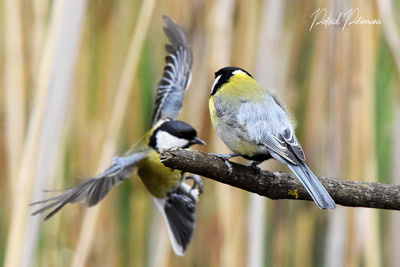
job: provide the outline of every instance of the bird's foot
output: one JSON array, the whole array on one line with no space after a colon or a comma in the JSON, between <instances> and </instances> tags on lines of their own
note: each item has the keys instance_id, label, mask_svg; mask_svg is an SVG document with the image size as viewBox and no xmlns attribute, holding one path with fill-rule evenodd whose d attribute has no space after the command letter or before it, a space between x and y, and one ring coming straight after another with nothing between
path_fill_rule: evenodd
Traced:
<instances>
[{"instance_id":1,"label":"bird's foot","mask_svg":"<svg viewBox=\"0 0 400 267\"><path fill-rule=\"evenodd\" d=\"M191 179L192 181L193 179L193 185L190 190L192 191L193 190L197 187L200 195L201 194L203 193L203 184L202 180L199 175L191 174L187 176L186 175L185 180Z\"/></svg>"},{"instance_id":2,"label":"bird's foot","mask_svg":"<svg viewBox=\"0 0 400 267\"><path fill-rule=\"evenodd\" d=\"M224 160L224 162L227 168L228 176L231 175L232 171L232 166L230 162L229 163L229 159L235 157L240 156L240 154L235 153L229 154L225 154L209 153L209 155L215 156Z\"/></svg>"},{"instance_id":3,"label":"bird's foot","mask_svg":"<svg viewBox=\"0 0 400 267\"><path fill-rule=\"evenodd\" d=\"M257 182L258 182L261 177L261 168L256 165L258 165L262 162L256 161L251 161L249 165L248 165L257 175L256 183Z\"/></svg>"},{"instance_id":4,"label":"bird's foot","mask_svg":"<svg viewBox=\"0 0 400 267\"><path fill-rule=\"evenodd\" d=\"M248 166L252 168L252 169L256 174L260 174L261 171L260 167L256 166L258 165L262 162L256 161L251 161L249 165Z\"/></svg>"}]
</instances>

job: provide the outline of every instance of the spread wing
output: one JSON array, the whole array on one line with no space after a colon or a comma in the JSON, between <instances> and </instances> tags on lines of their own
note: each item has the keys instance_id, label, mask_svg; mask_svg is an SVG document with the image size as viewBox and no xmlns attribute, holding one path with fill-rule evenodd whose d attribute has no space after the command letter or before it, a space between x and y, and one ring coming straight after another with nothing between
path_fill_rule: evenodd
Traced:
<instances>
[{"instance_id":1,"label":"spread wing","mask_svg":"<svg viewBox=\"0 0 400 267\"><path fill-rule=\"evenodd\" d=\"M158 84L155 107L152 120L153 126L159 119L166 118L177 119L180 111L185 93L189 85L191 77L192 56L192 52L186 36L182 29L171 19L167 16L163 16L164 23L165 21L164 31L170 42L165 48L168 54L166 57L166 64L164 68L163 75Z\"/></svg>"},{"instance_id":2,"label":"spread wing","mask_svg":"<svg viewBox=\"0 0 400 267\"><path fill-rule=\"evenodd\" d=\"M44 221L50 218L68 203L82 202L89 207L95 205L103 199L111 189L126 179L130 177L133 169L138 163L147 157L147 152L140 152L124 157L115 157L111 166L95 177L88 179L82 183L65 191L65 192L58 196L44 200L31 203L31 205L46 203L45 206L35 211L32 215L38 214L46 211L54 207L56 207L45 217Z\"/></svg>"}]
</instances>

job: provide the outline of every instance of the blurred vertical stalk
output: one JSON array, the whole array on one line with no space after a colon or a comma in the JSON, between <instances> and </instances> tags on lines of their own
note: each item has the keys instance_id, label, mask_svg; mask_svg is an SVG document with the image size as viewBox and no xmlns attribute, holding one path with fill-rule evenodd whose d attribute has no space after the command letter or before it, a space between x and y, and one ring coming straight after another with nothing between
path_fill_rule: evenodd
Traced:
<instances>
[{"instance_id":1,"label":"blurred vertical stalk","mask_svg":"<svg viewBox=\"0 0 400 267\"><path fill-rule=\"evenodd\" d=\"M244 260L243 252L240 248L241 243L240 238L242 233L239 229L241 228L240 213L243 212L240 206L241 202L238 196L240 195L231 188L221 184L216 185L218 224L220 228L221 233L219 257L217 266L241 266L241 260ZM221 68L230 64L231 60L233 33L234 14L236 2L227 0L212 1L206 16L207 22L206 26L208 31L207 56L209 60L209 67L211 74ZM211 135L210 150L220 153L229 152L221 140L217 138L214 131Z\"/></svg>"},{"instance_id":2,"label":"blurred vertical stalk","mask_svg":"<svg viewBox=\"0 0 400 267\"><path fill-rule=\"evenodd\" d=\"M31 50L32 58L31 71L34 78L35 74L40 62L40 57L43 46L44 36L45 38L46 22L46 12L48 8L48 0L33 0L33 30L32 37L31 42L32 40L32 46Z\"/></svg>"},{"instance_id":3,"label":"blurred vertical stalk","mask_svg":"<svg viewBox=\"0 0 400 267\"><path fill-rule=\"evenodd\" d=\"M159 211L153 208L151 226L149 238L150 238L148 261L148 266L156 266L158 267L169 266L168 256L171 250L169 242L169 238L167 234L167 229L165 229L165 223L161 217Z\"/></svg>"},{"instance_id":4,"label":"blurred vertical stalk","mask_svg":"<svg viewBox=\"0 0 400 267\"><path fill-rule=\"evenodd\" d=\"M375 98L375 92L374 88L375 82L375 70L377 54L377 32L374 27L363 27L356 30L351 44L351 48L353 52L351 56L352 63L358 63L353 65L351 80L353 87L350 92L349 99L350 106L349 115L349 138L348 173L347 177L351 177L356 180L362 177L377 177L377 171L375 133L376 123ZM378 215L377 210L359 208L354 210L352 228L355 238L355 247L356 249L350 258L350 261L358 265L362 263L368 267L377 267L382 265L381 259ZM369 3L363 2L358 2L360 10L365 16L372 17L372 8ZM366 180L369 182L376 182L376 178Z\"/></svg>"},{"instance_id":5,"label":"blurred vertical stalk","mask_svg":"<svg viewBox=\"0 0 400 267\"><path fill-rule=\"evenodd\" d=\"M282 28L285 1L264 1L261 16L261 27L259 32L258 49L256 57L258 60L256 64L255 76L260 83L267 88L271 87L280 89L284 87L283 82L279 77L285 77L283 73L278 74L285 62L285 56L288 52L283 46L279 47L279 42L281 39L283 29ZM248 231L247 266L256 267L264 266L265 241L266 217L266 198L254 194L250 194L249 210L248 214Z\"/></svg>"},{"instance_id":6,"label":"blurred vertical stalk","mask_svg":"<svg viewBox=\"0 0 400 267\"><path fill-rule=\"evenodd\" d=\"M393 141L393 154L392 163L393 161L392 177L393 177L391 182L394 184L400 184L400 164L398 164L400 161L400 105L398 100L395 110L394 118ZM400 222L400 212L392 212L390 222L390 253L391 257L390 262L392 267L400 267L400 246L399 242L400 238L400 232L399 228Z\"/></svg>"},{"instance_id":7,"label":"blurred vertical stalk","mask_svg":"<svg viewBox=\"0 0 400 267\"><path fill-rule=\"evenodd\" d=\"M260 36L259 35L260 28L264 26L264 19L262 12L267 13L267 1L263 3L257 0L251 0L247 1L238 1L236 8L236 19L234 33L234 37L232 40L232 47L235 49L232 53L232 64L235 66L239 66L254 73L254 69L257 63L256 59L260 52L258 49L264 47L259 41ZM266 28L271 29L271 26ZM259 26L261 21L261 27Z\"/></svg>"},{"instance_id":8,"label":"blurred vertical stalk","mask_svg":"<svg viewBox=\"0 0 400 267\"><path fill-rule=\"evenodd\" d=\"M387 0L381 0L378 2L380 17L385 19L382 25L384 31L384 35L387 41L397 68L398 77L400 77L400 31L396 23L393 1ZM393 139L392 172L392 183L396 184L400 184L400 167L398 163L400 160L400 105L399 99L397 99L395 106L393 134ZM400 214L397 212L392 212L390 219L390 253L391 257L390 262L392 267L400 267L400 246L398 241L400 240L400 231L399 227L400 223ZM399 95L397 91L397 98ZM383 90L387 88L382 88Z\"/></svg>"},{"instance_id":9,"label":"blurred vertical stalk","mask_svg":"<svg viewBox=\"0 0 400 267\"><path fill-rule=\"evenodd\" d=\"M284 38L282 34L284 30L283 27L283 17L285 13L285 7L286 1L279 1L277 2L265 0L263 6L263 10L261 14L261 23L259 35L257 60L256 65L257 81L262 85L270 89L276 88L272 90L284 90L281 86L283 87L286 77L285 73L280 72L285 70L283 67L286 63L288 51L287 47L280 42Z\"/></svg>"},{"instance_id":10,"label":"blurred vertical stalk","mask_svg":"<svg viewBox=\"0 0 400 267\"><path fill-rule=\"evenodd\" d=\"M31 114L27 136L24 144L22 158L19 169L19 176L13 194L13 201L10 228L5 259L5 266L27 266L32 264L32 256L38 228L36 217L36 225L33 230L28 227L30 221L28 217L28 208L34 183L34 178L39 177L39 181L43 181L51 175L54 162L45 161L56 154L48 155L49 150L56 153L56 149L45 144L49 139L54 141L53 146L58 142L61 127L56 130L57 134L53 135L52 124L65 116L69 87L74 59L77 51L76 43L79 39L80 31L76 29L69 29L70 20L74 13L78 14L77 9L82 4L80 0L68 1L59 0L55 2L53 6L51 23L41 61L39 73L35 85L34 109ZM57 100L57 104L50 102Z\"/></svg>"},{"instance_id":11,"label":"blurred vertical stalk","mask_svg":"<svg viewBox=\"0 0 400 267\"><path fill-rule=\"evenodd\" d=\"M25 97L24 74L23 41L22 25L20 2L19 0L4 0L4 37L5 45L4 58L5 106L5 125L8 166L9 192L13 192L14 190L18 174L18 166L23 148L25 129Z\"/></svg>"},{"instance_id":12,"label":"blurred vertical stalk","mask_svg":"<svg viewBox=\"0 0 400 267\"><path fill-rule=\"evenodd\" d=\"M328 87L328 98L329 106L327 118L327 125L328 129L327 134L327 149L328 151L326 159L326 175L334 177L342 177L344 173L343 170L343 159L345 154L344 129L345 119L344 108L347 104L345 98L347 87L346 79L348 79L349 65L348 60L350 49L346 49L346 44L348 45L350 41L348 33L341 32L339 28L332 28L329 32L327 50L327 55L328 61L326 66L327 72L332 74L327 77ZM339 206L328 215L327 234L325 252L324 265L328 267L344 266L345 261L347 218L346 210ZM331 9L335 15L346 9L344 1L331 1Z\"/></svg>"},{"instance_id":13,"label":"blurred vertical stalk","mask_svg":"<svg viewBox=\"0 0 400 267\"><path fill-rule=\"evenodd\" d=\"M378 5L380 13L380 18L383 18L384 22L382 24L383 29L385 34L385 38L386 38L393 54L394 60L397 67L398 72L400 75L400 32L396 24L394 11L393 1L389 0L379 0ZM398 12L397 17L398 19Z\"/></svg>"},{"instance_id":14,"label":"blurred vertical stalk","mask_svg":"<svg viewBox=\"0 0 400 267\"><path fill-rule=\"evenodd\" d=\"M86 7L86 0L68 0L63 8L61 26L58 32L58 40L55 52L54 62L48 92L43 123L38 151L38 157L33 194L33 200L44 199L43 192L43 188L48 188L49 182L54 176L56 164L63 149L60 145L67 119L67 110L72 93L71 84L73 77L73 70L76 62ZM30 266L34 259L35 252L41 218L40 216L28 216L27 221L26 236L24 244L24 248L21 266Z\"/></svg>"},{"instance_id":15,"label":"blurred vertical stalk","mask_svg":"<svg viewBox=\"0 0 400 267\"><path fill-rule=\"evenodd\" d=\"M130 93L139 62L140 56L154 7L156 0L148 0L143 2L139 14L138 20L131 39L129 49L118 86L114 102L115 102L107 132L107 137L102 150L100 159L97 170L100 172L110 163L110 159L114 156L117 137L122 127L124 115L127 109L128 104L130 100ZM76 267L81 266L85 266L88 255L91 248L96 227L96 224L101 204L87 210L85 214L80 232L77 247L73 259L72 266Z\"/></svg>"},{"instance_id":16,"label":"blurred vertical stalk","mask_svg":"<svg viewBox=\"0 0 400 267\"><path fill-rule=\"evenodd\" d=\"M247 252L247 266L252 267L259 267L264 266L264 248L265 244L264 237L265 239L266 218L266 201L265 197L260 196L256 194L252 194L248 197L250 198L248 216L248 238L247 245L248 243Z\"/></svg>"}]
</instances>

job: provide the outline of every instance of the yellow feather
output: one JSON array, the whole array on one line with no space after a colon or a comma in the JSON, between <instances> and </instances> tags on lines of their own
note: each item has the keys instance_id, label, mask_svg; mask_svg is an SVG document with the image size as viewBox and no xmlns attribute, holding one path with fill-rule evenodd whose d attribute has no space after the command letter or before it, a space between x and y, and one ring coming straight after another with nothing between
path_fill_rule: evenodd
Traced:
<instances>
[{"instance_id":1,"label":"yellow feather","mask_svg":"<svg viewBox=\"0 0 400 267\"><path fill-rule=\"evenodd\" d=\"M230 78L228 82L222 85L216 93L210 97L209 102L209 107L212 123L215 129L217 129L218 119L219 121L218 115L216 112L214 100L217 99L224 99L225 103L229 103L233 109L239 109L242 104L242 101L249 101L253 102L264 101L263 95L268 93L262 88L260 84L251 77L246 74L242 72L238 72ZM244 155L252 156L256 154L258 150L258 146L254 143L243 140L239 140L235 145L235 150L239 152Z\"/></svg>"},{"instance_id":2,"label":"yellow feather","mask_svg":"<svg viewBox=\"0 0 400 267\"><path fill-rule=\"evenodd\" d=\"M142 161L137 165L138 169L138 174L141 179L150 193L154 196L158 198L163 198L167 197L167 193L178 186L182 178L181 171L172 169L163 165L160 161L160 155L156 150L152 149L148 146L150 138L152 134L155 130L162 122L161 120L151 128L125 155L138 152L139 151L148 150L150 151L146 159Z\"/></svg>"},{"instance_id":3,"label":"yellow feather","mask_svg":"<svg viewBox=\"0 0 400 267\"><path fill-rule=\"evenodd\" d=\"M151 150L147 158L138 164L138 174L141 178L146 187L150 192L153 195L158 198L163 198L167 197L167 192L179 185L181 178L182 178L181 171L172 169L164 166L160 161L160 156L155 150Z\"/></svg>"},{"instance_id":4,"label":"yellow feather","mask_svg":"<svg viewBox=\"0 0 400 267\"><path fill-rule=\"evenodd\" d=\"M211 120L214 128L216 128L217 124L218 124L218 120L215 109L214 100L214 96L211 96L209 100L209 108Z\"/></svg>"},{"instance_id":5,"label":"yellow feather","mask_svg":"<svg viewBox=\"0 0 400 267\"><path fill-rule=\"evenodd\" d=\"M267 93L258 82L251 77L244 73L240 72L231 77L227 83L223 84L221 88L217 92L215 95L223 95L224 97L228 96L231 98L241 100L246 99L254 102L259 101L263 101L262 96Z\"/></svg>"}]
</instances>

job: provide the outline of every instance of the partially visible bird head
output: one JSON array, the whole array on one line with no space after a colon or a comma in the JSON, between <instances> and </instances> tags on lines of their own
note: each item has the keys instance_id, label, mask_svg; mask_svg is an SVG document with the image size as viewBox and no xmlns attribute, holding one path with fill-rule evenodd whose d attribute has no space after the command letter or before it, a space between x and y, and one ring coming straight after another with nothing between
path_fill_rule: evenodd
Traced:
<instances>
[{"instance_id":1,"label":"partially visible bird head","mask_svg":"<svg viewBox=\"0 0 400 267\"><path fill-rule=\"evenodd\" d=\"M229 82L230 78L236 75L245 75L249 76L253 78L247 71L238 67L224 67L216 72L215 75L215 79L212 87L210 96L212 96L225 84Z\"/></svg>"},{"instance_id":2,"label":"partially visible bird head","mask_svg":"<svg viewBox=\"0 0 400 267\"><path fill-rule=\"evenodd\" d=\"M168 150L174 148L187 148L195 144L200 144L204 145L206 143L198 137L195 129L190 125L182 121L176 120L167 119L158 123L151 136L149 142L150 147L155 149L160 152L161 151Z\"/></svg>"}]
</instances>

